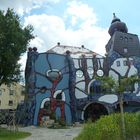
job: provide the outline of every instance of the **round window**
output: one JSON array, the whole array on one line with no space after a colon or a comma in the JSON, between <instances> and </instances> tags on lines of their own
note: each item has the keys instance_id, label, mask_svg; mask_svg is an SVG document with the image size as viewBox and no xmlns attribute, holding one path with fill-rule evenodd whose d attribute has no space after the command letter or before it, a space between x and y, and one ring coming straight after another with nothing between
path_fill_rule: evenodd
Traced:
<instances>
[{"instance_id":1,"label":"round window","mask_svg":"<svg viewBox=\"0 0 140 140\"><path fill-rule=\"evenodd\" d=\"M81 70L77 70L76 72L76 76L80 78L83 77L83 71Z\"/></svg>"},{"instance_id":2,"label":"round window","mask_svg":"<svg viewBox=\"0 0 140 140\"><path fill-rule=\"evenodd\" d=\"M103 70L99 69L98 71L97 69L97 75L101 77L105 74L104 73Z\"/></svg>"}]
</instances>

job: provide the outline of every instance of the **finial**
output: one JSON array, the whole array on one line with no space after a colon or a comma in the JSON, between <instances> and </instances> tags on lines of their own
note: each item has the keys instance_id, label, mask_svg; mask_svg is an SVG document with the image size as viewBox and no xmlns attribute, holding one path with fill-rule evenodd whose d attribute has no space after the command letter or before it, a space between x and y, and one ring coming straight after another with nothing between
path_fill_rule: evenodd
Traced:
<instances>
[{"instance_id":1,"label":"finial","mask_svg":"<svg viewBox=\"0 0 140 140\"><path fill-rule=\"evenodd\" d=\"M113 12L113 17L116 18L115 12L114 14Z\"/></svg>"}]
</instances>

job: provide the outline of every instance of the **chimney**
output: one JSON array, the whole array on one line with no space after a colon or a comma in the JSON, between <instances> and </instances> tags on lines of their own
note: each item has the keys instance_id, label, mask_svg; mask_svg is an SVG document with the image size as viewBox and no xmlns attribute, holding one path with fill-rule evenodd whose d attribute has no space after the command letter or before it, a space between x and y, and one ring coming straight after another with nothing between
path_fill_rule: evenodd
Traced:
<instances>
[{"instance_id":1,"label":"chimney","mask_svg":"<svg viewBox=\"0 0 140 140\"><path fill-rule=\"evenodd\" d=\"M58 42L57 45L60 46L60 42Z\"/></svg>"}]
</instances>

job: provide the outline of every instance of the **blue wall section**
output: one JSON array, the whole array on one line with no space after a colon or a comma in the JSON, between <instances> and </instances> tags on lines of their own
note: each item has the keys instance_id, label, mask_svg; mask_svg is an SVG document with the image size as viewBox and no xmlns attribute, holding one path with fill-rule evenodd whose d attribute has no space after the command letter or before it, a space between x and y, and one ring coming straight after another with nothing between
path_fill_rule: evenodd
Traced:
<instances>
[{"instance_id":1,"label":"blue wall section","mask_svg":"<svg viewBox=\"0 0 140 140\"><path fill-rule=\"evenodd\" d=\"M36 96L36 104L35 111L34 120L33 124L36 125L38 124L38 116L39 110L41 106L41 104L43 100L43 99L48 98L50 97L50 93L45 93L43 94L39 92Z\"/></svg>"},{"instance_id":2,"label":"blue wall section","mask_svg":"<svg viewBox=\"0 0 140 140\"><path fill-rule=\"evenodd\" d=\"M33 56L32 57L28 57L28 62L33 62L31 68L33 68L30 72L30 73L29 77L26 78L29 84L29 85L33 83L32 82L34 79L34 84L33 91L29 88L28 92L32 92L33 95L32 100L34 100L35 104L34 105L34 116L33 123L34 125L38 125L39 124L38 119L42 101L46 98L50 98L50 103L52 103L54 99L54 109L55 108L54 112L56 113L56 117L61 117L61 110L59 106L57 108L57 103L53 96L56 91L60 91L64 92L65 97L65 101L64 101L62 101L62 104L64 103L64 107L62 106L64 109L64 114L66 122L69 124L72 122L71 111L70 99L69 92L69 68L66 57L62 55L55 54L41 53L42 54L38 54L36 59L34 61L32 60ZM61 79L56 83L51 81L47 76L47 72L51 70L56 70L60 72ZM44 87L45 91L41 91ZM32 55L34 55L34 53L29 54ZM27 64L27 68L28 70L28 66ZM51 104L52 105L53 107L53 104Z\"/></svg>"}]
</instances>

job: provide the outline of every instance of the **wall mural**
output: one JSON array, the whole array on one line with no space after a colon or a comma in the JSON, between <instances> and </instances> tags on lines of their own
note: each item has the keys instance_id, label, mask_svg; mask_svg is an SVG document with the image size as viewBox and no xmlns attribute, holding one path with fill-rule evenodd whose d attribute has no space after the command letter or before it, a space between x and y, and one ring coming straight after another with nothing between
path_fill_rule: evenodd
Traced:
<instances>
[{"instance_id":1,"label":"wall mural","mask_svg":"<svg viewBox=\"0 0 140 140\"><path fill-rule=\"evenodd\" d=\"M113 52L111 56L103 57L98 58L95 53L92 58L88 58L82 54L81 58L71 58L69 51L66 51L66 55L62 55L53 53L38 53L36 48L29 48L27 61L26 68L26 80L27 94L25 100L24 105L20 106L18 110L23 114L19 117L19 122L25 125L41 125L43 117L48 116L52 119L60 119L65 120L67 124L71 124L77 121L82 121L85 119L96 113L99 116L101 112L105 114L111 113L113 109L118 103L118 99L117 95L104 95L100 87L100 81L95 80L96 76L109 76L110 71L114 72L120 79L122 76L120 72L113 68L113 66L116 60L122 58L120 55L115 52ZM138 57L132 57L133 61L129 61L132 59L126 58L127 62L127 69L124 76L128 76L132 64L137 70L140 74L140 66L139 61L140 61ZM131 98L139 103L139 95ZM92 112L88 111L95 106ZM102 111L99 112L98 113L97 109ZM109 99L113 99L110 102ZM140 87L138 84L138 89Z\"/></svg>"}]
</instances>

